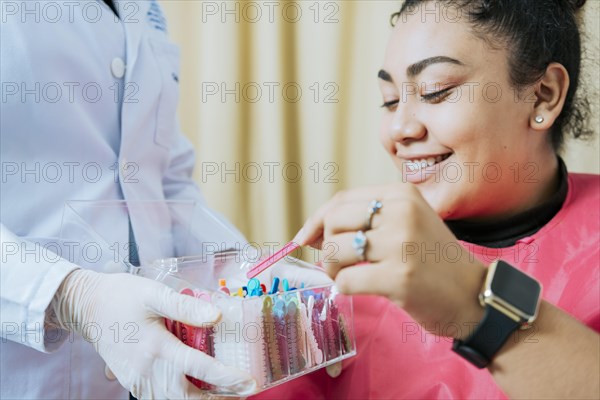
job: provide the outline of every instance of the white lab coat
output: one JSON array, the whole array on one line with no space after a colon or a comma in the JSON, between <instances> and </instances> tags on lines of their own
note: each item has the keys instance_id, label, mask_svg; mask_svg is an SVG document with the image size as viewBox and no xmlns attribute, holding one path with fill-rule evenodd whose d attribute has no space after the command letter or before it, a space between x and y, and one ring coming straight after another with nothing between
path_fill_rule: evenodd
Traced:
<instances>
[{"instance_id":1,"label":"white lab coat","mask_svg":"<svg viewBox=\"0 0 600 400\"><path fill-rule=\"evenodd\" d=\"M0 344L0 398L55 399L127 398L127 391L104 375L104 363L89 343L63 332L42 331L47 306L64 277L77 266L62 258L59 246L46 246L58 242L64 203L69 200L120 200L201 199L201 194L191 179L194 157L193 148L177 129L175 114L178 96L179 55L177 46L168 41L164 19L155 0L116 0L121 19L117 20L111 10L100 0L88 0L81 2L35 0L21 1L1 0L2 14L0 67L2 87L1 118L0 122L2 175L1 206L2 238L1 299L2 340ZM144 214L129 216L138 240L144 233ZM127 217L119 221L109 221L124 241L127 236ZM103 271L102 263L87 267Z\"/></svg>"}]
</instances>

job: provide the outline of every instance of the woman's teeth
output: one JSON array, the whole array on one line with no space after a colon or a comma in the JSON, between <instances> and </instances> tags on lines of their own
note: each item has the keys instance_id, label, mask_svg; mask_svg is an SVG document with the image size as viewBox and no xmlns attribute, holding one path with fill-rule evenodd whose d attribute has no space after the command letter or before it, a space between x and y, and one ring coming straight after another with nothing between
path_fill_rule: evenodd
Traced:
<instances>
[{"instance_id":1,"label":"woman's teeth","mask_svg":"<svg viewBox=\"0 0 600 400\"><path fill-rule=\"evenodd\" d=\"M441 162L446 159L451 155L446 153L446 155L442 155L434 157L428 157L428 158L406 161L405 164L408 170L412 172L425 168L430 167Z\"/></svg>"}]
</instances>

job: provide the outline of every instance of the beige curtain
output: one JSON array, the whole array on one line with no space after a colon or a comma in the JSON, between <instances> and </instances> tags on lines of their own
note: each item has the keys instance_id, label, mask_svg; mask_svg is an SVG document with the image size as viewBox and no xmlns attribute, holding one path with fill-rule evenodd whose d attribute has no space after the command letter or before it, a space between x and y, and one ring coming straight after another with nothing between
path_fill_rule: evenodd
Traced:
<instances>
[{"instance_id":1,"label":"beige curtain","mask_svg":"<svg viewBox=\"0 0 600 400\"><path fill-rule=\"evenodd\" d=\"M169 21L170 36L182 49L181 92L179 113L182 129L196 146L198 159L195 176L211 206L225 214L252 240L263 246L276 242L280 244L290 239L306 218L337 191L344 188L385 183L397 179L397 172L379 144L379 120L381 99L378 90L376 75L381 65L390 30L389 16L399 9L400 1L232 1L162 0L161 4ZM599 172L598 141L569 144L566 159L572 171ZM597 43L599 35L599 1L589 1L586 9L587 43ZM598 94L598 71L586 80L590 93ZM588 54L597 68L598 48L591 45ZM598 102L593 111L598 126Z\"/></svg>"}]
</instances>

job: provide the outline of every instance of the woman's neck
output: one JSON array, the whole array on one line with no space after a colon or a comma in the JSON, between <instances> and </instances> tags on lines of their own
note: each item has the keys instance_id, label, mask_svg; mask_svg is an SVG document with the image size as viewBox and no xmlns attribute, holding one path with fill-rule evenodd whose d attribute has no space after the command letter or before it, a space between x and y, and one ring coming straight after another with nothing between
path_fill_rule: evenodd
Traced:
<instances>
[{"instance_id":1,"label":"woman's neck","mask_svg":"<svg viewBox=\"0 0 600 400\"><path fill-rule=\"evenodd\" d=\"M538 202L520 212L505 217L492 220L480 220L476 221L470 220L446 221L447 225L458 239L483 246L497 248L510 246L515 244L517 240L534 234L551 220L562 207L567 195L568 187L568 179L566 167L560 158L555 158L554 176L548 180L547 190Z\"/></svg>"}]
</instances>

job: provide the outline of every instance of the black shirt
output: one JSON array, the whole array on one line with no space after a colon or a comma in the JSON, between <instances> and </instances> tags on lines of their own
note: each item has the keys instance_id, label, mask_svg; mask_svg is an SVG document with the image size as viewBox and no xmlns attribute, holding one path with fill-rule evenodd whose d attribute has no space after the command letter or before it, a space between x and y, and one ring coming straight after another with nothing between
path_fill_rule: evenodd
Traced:
<instances>
[{"instance_id":1,"label":"black shirt","mask_svg":"<svg viewBox=\"0 0 600 400\"><path fill-rule=\"evenodd\" d=\"M502 248L514 245L518 240L536 233L554 217L562 207L567 195L568 187L568 176L566 167L562 159L558 158L559 164L559 186L556 192L544 203L534 208L512 217L492 223L485 222L446 221L446 224L458 239L466 242L491 248Z\"/></svg>"}]
</instances>

